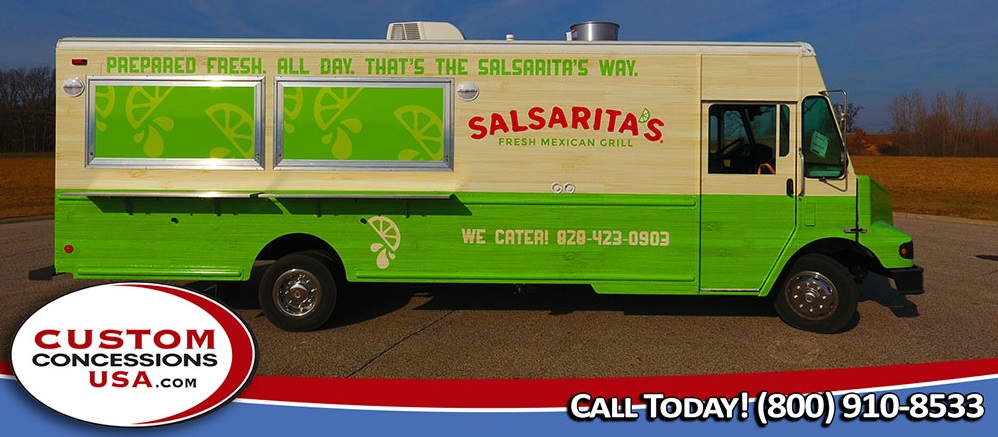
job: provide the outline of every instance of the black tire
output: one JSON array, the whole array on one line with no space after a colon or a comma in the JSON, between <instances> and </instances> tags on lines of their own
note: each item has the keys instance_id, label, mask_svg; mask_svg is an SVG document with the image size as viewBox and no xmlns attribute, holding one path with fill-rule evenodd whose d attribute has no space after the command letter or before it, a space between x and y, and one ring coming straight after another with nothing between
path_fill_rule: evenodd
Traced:
<instances>
[{"instance_id":1,"label":"black tire","mask_svg":"<svg viewBox=\"0 0 998 437\"><path fill-rule=\"evenodd\" d=\"M774 305L776 311L784 322L791 326L802 330L820 333L833 333L842 330L855 317L858 300L858 288L848 270L839 262L827 256L819 254L807 254L798 259L785 274L777 285L776 295Z\"/></svg>"},{"instance_id":2,"label":"black tire","mask_svg":"<svg viewBox=\"0 0 998 437\"><path fill-rule=\"evenodd\" d=\"M330 319L337 302L337 285L333 273L332 257L310 252L300 252L281 257L268 268L261 279L259 294L260 306L267 318L276 326L283 330L297 332L316 330Z\"/></svg>"}]
</instances>

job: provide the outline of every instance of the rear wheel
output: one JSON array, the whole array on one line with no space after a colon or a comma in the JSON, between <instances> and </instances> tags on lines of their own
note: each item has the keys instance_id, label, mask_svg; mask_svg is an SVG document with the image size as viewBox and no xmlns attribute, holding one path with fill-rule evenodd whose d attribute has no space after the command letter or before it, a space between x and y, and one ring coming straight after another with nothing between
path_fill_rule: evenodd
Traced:
<instances>
[{"instance_id":1,"label":"rear wheel","mask_svg":"<svg viewBox=\"0 0 998 437\"><path fill-rule=\"evenodd\" d=\"M788 324L799 329L821 333L832 333L842 330L855 316L858 299L858 289L847 269L837 261L827 256L818 254L809 254L799 258L786 273L780 284L774 305L779 316Z\"/></svg>"},{"instance_id":2,"label":"rear wheel","mask_svg":"<svg viewBox=\"0 0 998 437\"><path fill-rule=\"evenodd\" d=\"M327 255L311 251L291 254L278 259L265 272L261 280L259 292L259 300L261 308L266 316L275 326L288 331L310 331L318 328L331 318L337 299L337 287L333 272L332 258Z\"/></svg>"}]
</instances>

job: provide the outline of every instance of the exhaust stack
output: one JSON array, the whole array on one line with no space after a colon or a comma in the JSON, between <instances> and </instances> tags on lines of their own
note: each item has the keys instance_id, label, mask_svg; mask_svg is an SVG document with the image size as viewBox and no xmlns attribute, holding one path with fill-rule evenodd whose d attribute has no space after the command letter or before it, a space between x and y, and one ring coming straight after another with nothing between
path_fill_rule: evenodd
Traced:
<instances>
[{"instance_id":1,"label":"exhaust stack","mask_svg":"<svg viewBox=\"0 0 998 437\"><path fill-rule=\"evenodd\" d=\"M620 26L616 23L603 21L588 21L571 25L571 30L567 35L569 41L617 41Z\"/></svg>"}]
</instances>

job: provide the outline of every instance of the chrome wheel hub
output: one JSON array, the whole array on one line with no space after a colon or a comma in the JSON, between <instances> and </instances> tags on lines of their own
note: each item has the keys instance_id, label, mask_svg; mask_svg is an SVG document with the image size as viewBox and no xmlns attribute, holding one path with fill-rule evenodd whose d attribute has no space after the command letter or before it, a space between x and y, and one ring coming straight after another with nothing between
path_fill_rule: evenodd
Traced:
<instances>
[{"instance_id":1,"label":"chrome wheel hub","mask_svg":"<svg viewBox=\"0 0 998 437\"><path fill-rule=\"evenodd\" d=\"M304 317L316 308L322 297L322 289L319 281L315 275L305 270L293 269L282 273L274 283L273 296L275 306L283 313L292 317Z\"/></svg>"},{"instance_id":2,"label":"chrome wheel hub","mask_svg":"<svg viewBox=\"0 0 998 437\"><path fill-rule=\"evenodd\" d=\"M811 271L802 271L788 279L786 285L785 296L791 308L801 317L812 320L820 320L828 317L839 307L839 295L831 280L820 273Z\"/></svg>"}]
</instances>

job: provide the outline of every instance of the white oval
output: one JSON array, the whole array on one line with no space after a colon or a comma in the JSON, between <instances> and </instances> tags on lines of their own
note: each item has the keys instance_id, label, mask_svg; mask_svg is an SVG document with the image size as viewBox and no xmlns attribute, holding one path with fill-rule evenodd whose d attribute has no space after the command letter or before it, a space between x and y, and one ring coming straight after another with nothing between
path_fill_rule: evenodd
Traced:
<instances>
[{"instance_id":1,"label":"white oval","mask_svg":"<svg viewBox=\"0 0 998 437\"><path fill-rule=\"evenodd\" d=\"M70 293L47 304L26 320L15 335L11 353L13 373L26 390L39 401L58 412L86 422L117 427L145 427L174 423L200 416L218 408L235 398L252 379L258 360L258 350L252 333L236 314L211 299L181 288L159 284L125 283L100 285Z\"/></svg>"}]
</instances>

